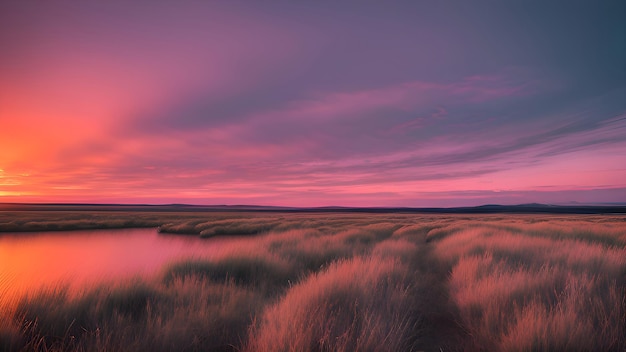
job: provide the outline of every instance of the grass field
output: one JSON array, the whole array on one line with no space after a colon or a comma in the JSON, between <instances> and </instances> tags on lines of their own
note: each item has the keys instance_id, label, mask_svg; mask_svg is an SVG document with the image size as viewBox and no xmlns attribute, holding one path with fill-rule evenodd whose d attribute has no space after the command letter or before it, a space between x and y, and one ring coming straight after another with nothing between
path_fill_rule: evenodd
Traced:
<instances>
[{"instance_id":1,"label":"grass field","mask_svg":"<svg viewBox=\"0 0 626 352\"><path fill-rule=\"evenodd\" d=\"M0 351L447 351L623 351L626 347L626 218L622 215L447 215L320 213L148 213L100 212L88 213L44 212L0 212L0 231L53 230L81 228L160 227L162 232L209 237L219 235L249 234L251 240L237 247L225 248L211 260L192 259L168 264L155 275L101 286L85 287L79 292L70 292L62 285L27 296L0 317Z\"/></svg>"}]
</instances>

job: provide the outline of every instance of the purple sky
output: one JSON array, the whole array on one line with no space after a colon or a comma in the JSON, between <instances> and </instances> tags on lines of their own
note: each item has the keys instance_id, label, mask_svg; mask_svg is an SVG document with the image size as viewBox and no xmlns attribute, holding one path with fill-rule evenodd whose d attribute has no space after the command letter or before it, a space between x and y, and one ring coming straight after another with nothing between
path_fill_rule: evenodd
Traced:
<instances>
[{"instance_id":1,"label":"purple sky","mask_svg":"<svg viewBox=\"0 0 626 352\"><path fill-rule=\"evenodd\" d=\"M626 4L622 1L458 1L320 2L259 1L126 1L84 2L4 1L0 9L0 202L76 202L382 206L452 206L490 204L626 202Z\"/></svg>"}]
</instances>

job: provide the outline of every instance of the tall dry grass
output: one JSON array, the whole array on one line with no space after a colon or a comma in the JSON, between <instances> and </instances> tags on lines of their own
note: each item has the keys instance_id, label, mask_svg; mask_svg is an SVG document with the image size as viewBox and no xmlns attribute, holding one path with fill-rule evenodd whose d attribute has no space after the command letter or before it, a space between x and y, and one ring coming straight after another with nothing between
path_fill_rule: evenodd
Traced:
<instances>
[{"instance_id":1,"label":"tall dry grass","mask_svg":"<svg viewBox=\"0 0 626 352\"><path fill-rule=\"evenodd\" d=\"M618 216L347 214L207 213L143 213L136 216L133 224L159 225L163 231L209 237L223 235L248 235L246 240L223 248L209 259L189 259L166 265L158 274L122 283L110 283L73 292L58 287L24 297L9 313L0 313L0 350L7 351L240 351L304 351L308 350L367 351L584 351L591 350L620 351L626 349L626 222ZM47 214L13 219L0 214L0 228L40 229L121 224L129 219L123 214L62 215L62 226Z\"/></svg>"},{"instance_id":2,"label":"tall dry grass","mask_svg":"<svg viewBox=\"0 0 626 352\"><path fill-rule=\"evenodd\" d=\"M289 290L279 302L267 308L260 318L258 324L252 327L246 350L256 351L398 351L411 349L409 343L417 332L414 330L416 317L410 300L408 270L392 258L369 257L338 261L333 263L324 271L314 274Z\"/></svg>"},{"instance_id":3,"label":"tall dry grass","mask_svg":"<svg viewBox=\"0 0 626 352\"><path fill-rule=\"evenodd\" d=\"M601 241L594 243L574 237L566 239L548 232L542 238L538 233L526 234L523 226L518 225L516 231L500 229L491 226L470 228L458 231L440 240L436 245L436 255L451 267L449 282L450 296L459 309L462 321L472 336L472 349L482 350L531 351L561 350L565 351L618 350L626 348L624 291L626 268L626 248L616 246L608 246Z\"/></svg>"}]
</instances>

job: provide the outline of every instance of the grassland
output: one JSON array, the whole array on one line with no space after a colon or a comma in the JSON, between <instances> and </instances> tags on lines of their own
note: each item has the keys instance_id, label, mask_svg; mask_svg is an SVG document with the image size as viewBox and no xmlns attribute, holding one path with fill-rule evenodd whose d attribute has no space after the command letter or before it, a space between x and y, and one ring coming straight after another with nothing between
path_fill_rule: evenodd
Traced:
<instances>
[{"instance_id":1,"label":"grassland","mask_svg":"<svg viewBox=\"0 0 626 352\"><path fill-rule=\"evenodd\" d=\"M622 215L457 215L239 212L222 213L122 212L1 212L0 231L130 227L158 227L164 232L205 237L234 234L250 236L250 241L223 250L211 260L193 259L171 263L152 276L70 292L62 285L27 296L0 318L0 351L446 351L623 351L626 347L626 218Z\"/></svg>"}]
</instances>

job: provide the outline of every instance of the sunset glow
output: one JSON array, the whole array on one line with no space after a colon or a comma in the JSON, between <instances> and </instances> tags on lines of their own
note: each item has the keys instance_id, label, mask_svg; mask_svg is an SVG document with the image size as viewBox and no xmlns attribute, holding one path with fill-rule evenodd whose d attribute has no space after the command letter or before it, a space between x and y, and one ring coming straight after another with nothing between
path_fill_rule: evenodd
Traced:
<instances>
[{"instance_id":1,"label":"sunset glow","mask_svg":"<svg viewBox=\"0 0 626 352\"><path fill-rule=\"evenodd\" d=\"M58 3L16 1L0 3L0 176L0 202L34 202L240 204L299 206L460 206L492 203L515 204L536 202L557 204L625 202L626 196L626 9L623 2L540 3L462 3L458 6L406 2L350 5L342 2L173 2L123 1Z\"/></svg>"}]
</instances>

